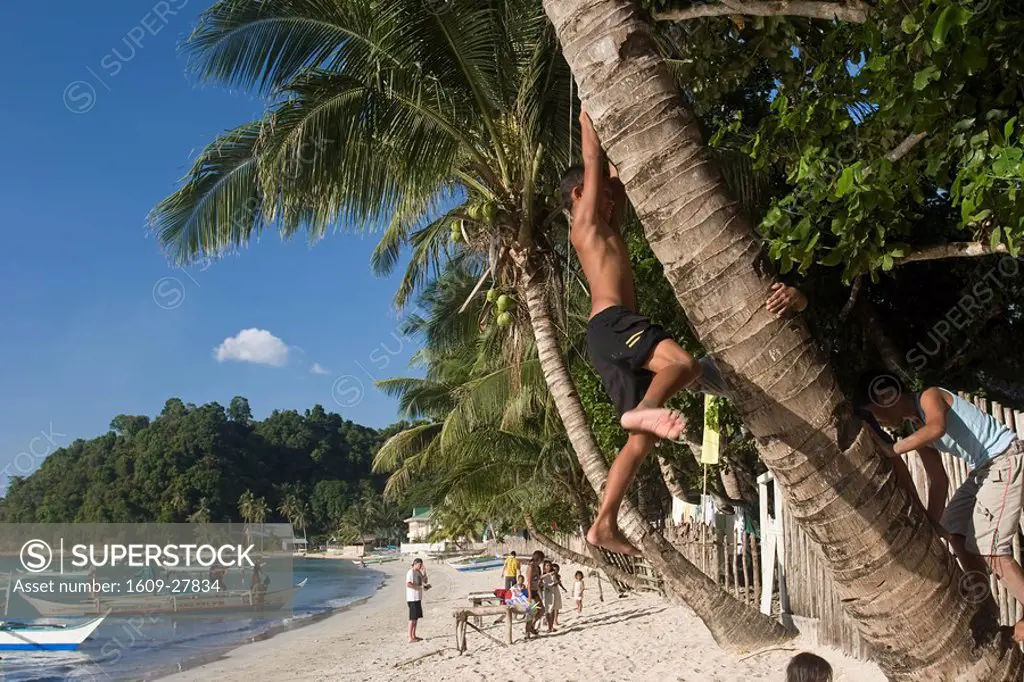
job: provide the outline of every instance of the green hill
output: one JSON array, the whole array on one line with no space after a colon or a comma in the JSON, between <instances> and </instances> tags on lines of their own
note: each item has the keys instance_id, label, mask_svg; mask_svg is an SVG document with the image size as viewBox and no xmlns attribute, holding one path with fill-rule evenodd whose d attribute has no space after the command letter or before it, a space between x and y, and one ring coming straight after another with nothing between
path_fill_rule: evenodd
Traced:
<instances>
[{"instance_id":1,"label":"green hill","mask_svg":"<svg viewBox=\"0 0 1024 682\"><path fill-rule=\"evenodd\" d=\"M90 440L78 440L50 455L32 476L11 478L5 498L0 499L0 522L184 522L195 519L216 522L241 519L240 498L249 491L259 501L266 520L294 521L296 526L305 525L310 535L342 530L342 534L375 533L387 538L399 537L404 508L383 504L379 494L384 478L370 474L373 455L390 434L403 425L380 430L358 425L317 405L303 414L293 410L275 411L263 421L253 421L246 398L235 397L227 409L215 402L197 407L172 397L157 417L119 415L111 421L111 432Z\"/></svg>"}]
</instances>

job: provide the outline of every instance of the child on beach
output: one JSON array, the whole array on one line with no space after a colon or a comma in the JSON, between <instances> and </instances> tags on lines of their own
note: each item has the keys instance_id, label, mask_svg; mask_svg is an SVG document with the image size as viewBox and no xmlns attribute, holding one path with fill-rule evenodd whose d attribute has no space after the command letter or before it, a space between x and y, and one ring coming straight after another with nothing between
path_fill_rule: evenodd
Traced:
<instances>
[{"instance_id":1,"label":"child on beach","mask_svg":"<svg viewBox=\"0 0 1024 682\"><path fill-rule=\"evenodd\" d=\"M559 626L558 617L562 608L562 592L566 592L566 589L562 583L560 575L560 568L558 563L552 563L552 570L554 575L555 583L558 589L554 590L554 598L552 607L553 611L552 617L553 625Z\"/></svg>"},{"instance_id":2,"label":"child on beach","mask_svg":"<svg viewBox=\"0 0 1024 682\"><path fill-rule=\"evenodd\" d=\"M555 601L557 597L557 577L553 569L553 565L551 561L544 561L541 576L541 583L542 587L541 600L544 606L548 633L554 632Z\"/></svg>"},{"instance_id":3,"label":"child on beach","mask_svg":"<svg viewBox=\"0 0 1024 682\"><path fill-rule=\"evenodd\" d=\"M573 589L572 593L576 608L578 614L582 612L583 602L583 597L585 590L584 576L583 571L575 571Z\"/></svg>"}]
</instances>

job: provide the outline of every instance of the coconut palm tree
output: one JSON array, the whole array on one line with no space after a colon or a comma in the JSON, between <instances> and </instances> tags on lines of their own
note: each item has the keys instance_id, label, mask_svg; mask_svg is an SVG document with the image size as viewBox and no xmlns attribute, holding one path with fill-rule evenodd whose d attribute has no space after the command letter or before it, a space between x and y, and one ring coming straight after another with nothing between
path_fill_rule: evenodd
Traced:
<instances>
[{"instance_id":1,"label":"coconut palm tree","mask_svg":"<svg viewBox=\"0 0 1024 682\"><path fill-rule=\"evenodd\" d=\"M265 498L261 497L251 499L251 510L250 510L252 521L260 525L260 548L262 552L264 548L265 529L264 524L269 513L270 509L266 502Z\"/></svg>"},{"instance_id":2,"label":"coconut palm tree","mask_svg":"<svg viewBox=\"0 0 1024 682\"><path fill-rule=\"evenodd\" d=\"M251 545L251 535L252 531L251 526L256 517L256 509L257 507L256 498L252 491L247 489L239 498L238 507L239 513L243 520L246 543Z\"/></svg>"},{"instance_id":3,"label":"coconut palm tree","mask_svg":"<svg viewBox=\"0 0 1024 682\"><path fill-rule=\"evenodd\" d=\"M474 262L504 294L529 305L508 307L497 321L525 343L532 329L543 373L574 450L595 491L603 487L607 464L588 426L569 375L556 322L560 255L553 245L565 243L564 228L554 229L561 215L551 198L562 169L570 163L571 106L569 75L537 0L450 0L442 13L424 0L340 0L326 4L316 0L221 0L203 14L187 43L193 70L203 79L251 89L272 102L264 117L228 132L202 151L180 190L156 206L150 220L171 256L179 262L240 247L272 225L288 236L304 230L313 241L339 226L383 228L373 265L383 273L395 268L402 245L412 246L412 259L395 298L403 305L450 254ZM731 597L685 559L628 504L623 507L625 529L664 578L671 592L694 608L720 642L741 650L788 638L780 626Z\"/></svg>"},{"instance_id":4,"label":"coconut palm tree","mask_svg":"<svg viewBox=\"0 0 1024 682\"><path fill-rule=\"evenodd\" d=\"M294 526L299 526L302 531L302 536L305 541L306 533L305 527L306 521L306 504L294 493L288 493L283 499L278 508L279 513L287 519Z\"/></svg>"},{"instance_id":5,"label":"coconut palm tree","mask_svg":"<svg viewBox=\"0 0 1024 682\"><path fill-rule=\"evenodd\" d=\"M699 336L714 355L737 394L736 403L744 421L762 445L761 455L784 489L789 511L823 549L847 611L857 624L863 638L882 653L878 661L894 679L950 679L969 670L970 679L1020 679L1022 665L1018 650L1008 653L995 635L997 624L987 605L971 604L957 592L960 572L924 517L924 511L895 484L891 467L878 453L865 427L853 416L827 364L815 350L801 321L780 321L764 311L761 301L773 280L750 223L731 196L716 165L704 150L698 128L652 43L650 30L633 0L543 0L581 91L581 98L618 169L653 248Z\"/></svg>"},{"instance_id":6,"label":"coconut palm tree","mask_svg":"<svg viewBox=\"0 0 1024 682\"><path fill-rule=\"evenodd\" d=\"M207 498L202 497L197 508L188 517L188 521L191 523L205 524L210 522L211 516L211 512L208 506Z\"/></svg>"},{"instance_id":7,"label":"coconut palm tree","mask_svg":"<svg viewBox=\"0 0 1024 682\"><path fill-rule=\"evenodd\" d=\"M413 317L406 326L406 333L417 335L424 343L416 361L426 366L426 378L396 378L377 383L382 390L397 397L405 419L425 422L393 436L375 456L374 470L392 472L384 492L391 498L401 494L413 478L431 475L434 508L461 516L472 515L476 521L521 524L521 505L532 506L549 499L566 497L563 490L553 490L551 484L573 477L578 466L555 414L534 351L520 346L520 338L491 322L481 331L476 324L466 327L454 310L472 289L475 278L454 263L424 290L420 302L428 312L425 318ZM465 313L472 319L488 318L490 306L478 298L472 300ZM548 490L537 490L537 481L545 481Z\"/></svg>"}]
</instances>

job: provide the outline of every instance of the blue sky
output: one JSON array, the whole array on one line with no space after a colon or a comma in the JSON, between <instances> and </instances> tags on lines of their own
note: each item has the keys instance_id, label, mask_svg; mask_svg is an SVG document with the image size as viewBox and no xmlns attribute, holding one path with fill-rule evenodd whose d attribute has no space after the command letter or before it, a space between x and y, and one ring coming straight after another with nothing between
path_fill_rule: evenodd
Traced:
<instances>
[{"instance_id":1,"label":"blue sky","mask_svg":"<svg viewBox=\"0 0 1024 682\"><path fill-rule=\"evenodd\" d=\"M199 404L216 400L225 406L233 395L246 395L258 419L276 408L306 409L317 402L358 422L378 426L396 420L395 403L372 388L371 379L404 374L413 344L397 332L399 321L390 303L397 282L374 277L367 265L375 235L334 234L311 248L302 236L285 243L273 232L240 254L187 272L171 268L146 229L145 218L152 205L175 189L193 154L220 132L261 114L261 101L245 94L188 80L178 45L210 0L148 1L144 3L2 3L0 23L11 28L0 45L6 95L0 113L5 148L0 156L3 245L0 255L0 351L0 487L7 473L27 473L51 448L103 433L116 413L156 415L170 396Z\"/></svg>"}]
</instances>

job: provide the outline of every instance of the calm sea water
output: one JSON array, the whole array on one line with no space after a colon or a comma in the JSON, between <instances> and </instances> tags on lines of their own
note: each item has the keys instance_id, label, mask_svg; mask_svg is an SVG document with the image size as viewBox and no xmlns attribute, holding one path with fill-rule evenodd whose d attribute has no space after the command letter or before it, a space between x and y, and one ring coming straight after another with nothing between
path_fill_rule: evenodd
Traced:
<instances>
[{"instance_id":1,"label":"calm sea water","mask_svg":"<svg viewBox=\"0 0 1024 682\"><path fill-rule=\"evenodd\" d=\"M238 645L312 622L317 618L371 595L380 584L383 575L370 569L361 569L349 561L296 559L294 565L294 583L308 577L308 582L295 596L293 614L285 618L267 619L212 618L206 619L134 619L134 626L126 619L108 619L79 651L27 653L19 652L2 652L0 660L0 682L91 682L147 680L207 661Z\"/></svg>"}]
</instances>

